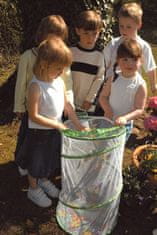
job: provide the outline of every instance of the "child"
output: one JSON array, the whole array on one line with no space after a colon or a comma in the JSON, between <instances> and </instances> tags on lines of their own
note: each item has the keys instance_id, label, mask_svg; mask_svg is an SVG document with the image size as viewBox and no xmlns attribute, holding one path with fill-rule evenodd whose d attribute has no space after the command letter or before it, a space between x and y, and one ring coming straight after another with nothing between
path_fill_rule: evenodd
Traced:
<instances>
[{"instance_id":1,"label":"child","mask_svg":"<svg viewBox=\"0 0 157 235\"><path fill-rule=\"evenodd\" d=\"M62 70L71 64L72 58L71 52L60 37L53 36L53 37L42 42L38 49L38 53L34 67L34 76L30 83L28 91L28 112L29 116L28 129L25 138L17 155L17 162L20 167L28 170L29 189L27 194L29 199L33 201L37 205L43 207L47 207L51 205L51 200L46 196L54 197L58 197L59 190L47 179L54 171L58 165L60 160L61 140L61 135L59 131L67 128L61 121L62 113L64 109L65 109L70 119L71 119L78 130L85 129L80 123L75 114L71 105L67 101L64 90L64 83L59 76L64 71Z\"/></svg>"},{"instance_id":2,"label":"child","mask_svg":"<svg viewBox=\"0 0 157 235\"><path fill-rule=\"evenodd\" d=\"M107 70L107 77L113 76L115 61L116 63L116 56L118 47L125 38L130 39L128 38L136 39L139 44L140 44L142 48L143 58L143 67L145 71L150 79L151 90L154 94L157 90L156 65L153 57L151 48L148 43L139 36L138 33L142 25L142 17L143 13L140 5L139 4L134 2L135 3L127 3L123 5L122 6L119 11L118 17L119 19L119 25L120 37L114 38L109 43L104 50L106 64L108 69Z\"/></svg>"},{"instance_id":3,"label":"child","mask_svg":"<svg viewBox=\"0 0 157 235\"><path fill-rule=\"evenodd\" d=\"M22 119L20 128L18 136L17 144L15 152L15 160L16 158L17 152L18 152L25 136L25 135L27 128L27 124L28 118L26 104L26 96L28 84L32 78L33 76L33 67L36 60L36 57L38 53L38 47L34 47L31 49L27 50L21 55L19 64L18 69L16 85L15 90L15 94L14 111L19 118ZM63 19L60 15L51 15L42 19L42 20L38 28L36 35L36 44L39 45L43 40L47 38L49 34L53 34L59 36L64 40L66 40L68 36L68 31L67 26ZM62 75L62 77L65 83L66 89L67 100L73 104L73 99L72 84L71 73L70 69L67 68ZM27 172L19 168L20 174L24 176Z\"/></svg>"},{"instance_id":4,"label":"child","mask_svg":"<svg viewBox=\"0 0 157 235\"><path fill-rule=\"evenodd\" d=\"M117 78L110 77L104 86L100 94L99 101L101 106L104 111L104 116L114 121L115 125L126 125L127 135L127 140L129 136L132 128L132 120L139 116L143 113L146 101L147 95L146 83L142 78L138 71L141 65L142 53L142 49L137 41L132 39L128 39L123 41L120 45L117 50L117 61L120 71Z\"/></svg>"},{"instance_id":5,"label":"child","mask_svg":"<svg viewBox=\"0 0 157 235\"><path fill-rule=\"evenodd\" d=\"M79 37L79 41L77 45L72 47L71 48L73 55L73 61L71 69L72 71L73 86L74 96L74 102L77 110L85 110L89 112L89 113L94 111L95 107L93 103L96 97L98 91L103 81L104 77L104 57L102 52L96 49L95 45L98 38L103 25L102 20L100 14L92 10L87 10L80 13L76 22L76 33Z\"/></svg>"}]
</instances>

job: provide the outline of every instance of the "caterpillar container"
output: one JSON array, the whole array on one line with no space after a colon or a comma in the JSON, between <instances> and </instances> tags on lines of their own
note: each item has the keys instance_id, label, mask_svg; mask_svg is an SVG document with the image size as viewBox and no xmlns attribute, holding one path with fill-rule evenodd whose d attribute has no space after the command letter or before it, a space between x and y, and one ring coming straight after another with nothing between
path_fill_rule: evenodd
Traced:
<instances>
[{"instance_id":1,"label":"caterpillar container","mask_svg":"<svg viewBox=\"0 0 157 235\"><path fill-rule=\"evenodd\" d=\"M62 164L62 187L59 198L56 214L57 220L61 228L66 232L73 235L103 235L110 234L116 224L119 206L120 196L122 189L122 163L126 132L125 127L115 126L107 119L100 117L79 117L83 125L91 128L90 132L82 131L82 132L75 130L70 120L66 121L66 125L70 128L63 132Z\"/></svg>"}]
</instances>

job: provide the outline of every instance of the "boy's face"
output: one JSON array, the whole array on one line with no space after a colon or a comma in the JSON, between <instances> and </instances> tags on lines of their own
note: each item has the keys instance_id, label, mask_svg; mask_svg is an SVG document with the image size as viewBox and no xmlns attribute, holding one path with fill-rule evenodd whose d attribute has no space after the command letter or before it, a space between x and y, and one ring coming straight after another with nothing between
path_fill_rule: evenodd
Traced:
<instances>
[{"instance_id":1,"label":"boy's face","mask_svg":"<svg viewBox=\"0 0 157 235\"><path fill-rule=\"evenodd\" d=\"M120 68L121 72L122 70L122 75L128 77L134 76L137 70L138 71L140 69L141 63L141 58L137 58L123 57L124 58L119 58L118 60L118 64Z\"/></svg>"},{"instance_id":2,"label":"boy's face","mask_svg":"<svg viewBox=\"0 0 157 235\"><path fill-rule=\"evenodd\" d=\"M99 32L100 34L99 30L85 30L81 28L76 28L76 32L80 39L79 44L80 42L80 46L86 49L90 49L94 48L96 42L99 36Z\"/></svg>"},{"instance_id":3,"label":"boy's face","mask_svg":"<svg viewBox=\"0 0 157 235\"><path fill-rule=\"evenodd\" d=\"M141 26L141 25L134 21L132 18L128 17L119 17L119 29L120 35L124 37L125 38L134 39L136 37L137 33Z\"/></svg>"}]
</instances>

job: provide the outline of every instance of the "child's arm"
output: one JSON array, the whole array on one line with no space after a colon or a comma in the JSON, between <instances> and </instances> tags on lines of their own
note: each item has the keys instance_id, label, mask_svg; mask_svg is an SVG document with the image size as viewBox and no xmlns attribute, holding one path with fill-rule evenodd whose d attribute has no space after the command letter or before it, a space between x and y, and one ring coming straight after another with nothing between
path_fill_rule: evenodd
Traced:
<instances>
[{"instance_id":1,"label":"child's arm","mask_svg":"<svg viewBox=\"0 0 157 235\"><path fill-rule=\"evenodd\" d=\"M67 114L69 118L73 123L77 129L78 130L89 130L89 128L84 127L80 122L71 104L67 101L66 96L65 98L65 111Z\"/></svg>"},{"instance_id":2,"label":"child's arm","mask_svg":"<svg viewBox=\"0 0 157 235\"><path fill-rule=\"evenodd\" d=\"M88 93L84 102L85 103L83 103L81 108L86 110L90 110L89 109L91 106L97 95L97 91L98 92L101 85L104 79L104 73L105 69L104 64L104 56L102 53L100 59L101 62L98 73L97 74L90 88L89 89Z\"/></svg>"},{"instance_id":3,"label":"child's arm","mask_svg":"<svg viewBox=\"0 0 157 235\"><path fill-rule=\"evenodd\" d=\"M67 129L67 127L62 123L57 120L48 118L42 115L40 115L38 110L39 110L40 93L40 89L39 87L36 83L32 83L29 88L28 93L28 109L29 117L32 121L44 126L47 127L59 129Z\"/></svg>"},{"instance_id":4,"label":"child's arm","mask_svg":"<svg viewBox=\"0 0 157 235\"><path fill-rule=\"evenodd\" d=\"M70 67L69 68L65 68L63 72L60 76L64 82L65 88L65 92L68 103L69 101L70 103L74 108L74 102L73 89L73 85L72 76L71 72Z\"/></svg>"},{"instance_id":5,"label":"child's arm","mask_svg":"<svg viewBox=\"0 0 157 235\"><path fill-rule=\"evenodd\" d=\"M155 69L151 71L148 71L147 74L150 79L150 82L151 90L153 94L156 92L157 92L157 76L156 69Z\"/></svg>"},{"instance_id":6,"label":"child's arm","mask_svg":"<svg viewBox=\"0 0 157 235\"><path fill-rule=\"evenodd\" d=\"M156 68L157 68L154 56L152 52L152 49L150 45L146 42L145 41L145 45L143 49L143 67L145 72L147 73L148 77L149 77L151 90L153 94L157 91L157 79Z\"/></svg>"},{"instance_id":7,"label":"child's arm","mask_svg":"<svg viewBox=\"0 0 157 235\"><path fill-rule=\"evenodd\" d=\"M25 53L21 55L18 67L17 76L16 84L15 89L14 106L14 111L19 117L26 111L25 104L26 92L27 76L28 58L27 58Z\"/></svg>"},{"instance_id":8,"label":"child's arm","mask_svg":"<svg viewBox=\"0 0 157 235\"><path fill-rule=\"evenodd\" d=\"M113 79L111 76L104 85L99 97L99 102L101 107L104 111L104 116L110 119L112 119L113 115L113 113L111 107L109 103L109 99L111 88L111 84Z\"/></svg>"},{"instance_id":9,"label":"child's arm","mask_svg":"<svg viewBox=\"0 0 157 235\"><path fill-rule=\"evenodd\" d=\"M129 120L133 120L138 117L142 114L143 114L146 103L147 95L147 90L146 85L145 83L141 85L138 89L136 94L134 103L134 107L133 111L117 118L116 117L115 124L118 125L125 125Z\"/></svg>"},{"instance_id":10,"label":"child's arm","mask_svg":"<svg viewBox=\"0 0 157 235\"><path fill-rule=\"evenodd\" d=\"M92 104L92 102L86 101L84 101L81 107L83 110L87 110L87 111L91 108Z\"/></svg>"},{"instance_id":11,"label":"child's arm","mask_svg":"<svg viewBox=\"0 0 157 235\"><path fill-rule=\"evenodd\" d=\"M103 51L105 60L106 74L107 77L111 77L109 75L109 69L111 69L111 66L112 62L111 64L112 60L111 62L113 48L114 48L113 44L113 40L110 40L112 41L108 41L110 42L105 46Z\"/></svg>"}]
</instances>

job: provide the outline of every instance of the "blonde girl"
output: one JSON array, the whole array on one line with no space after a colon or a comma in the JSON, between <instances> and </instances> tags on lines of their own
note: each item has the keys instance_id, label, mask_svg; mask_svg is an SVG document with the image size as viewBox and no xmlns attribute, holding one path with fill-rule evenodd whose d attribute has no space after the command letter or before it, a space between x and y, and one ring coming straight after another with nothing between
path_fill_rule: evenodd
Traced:
<instances>
[{"instance_id":1,"label":"blonde girl","mask_svg":"<svg viewBox=\"0 0 157 235\"><path fill-rule=\"evenodd\" d=\"M55 170L60 164L61 138L60 130L66 129L66 126L61 121L63 111L64 109L78 130L85 129L80 123L72 107L67 100L65 93L64 83L60 76L65 68L71 64L72 58L71 52L65 44L59 37L53 36L40 44L36 61L34 67L34 76L29 85L28 94L28 105L27 103L29 119L28 120L28 130L22 145L17 155L17 162L20 167L27 169L28 173L29 188L27 195L30 200L40 207L48 207L52 204L50 197L58 197L59 191L51 181L47 178L53 174Z\"/></svg>"},{"instance_id":2,"label":"blonde girl","mask_svg":"<svg viewBox=\"0 0 157 235\"><path fill-rule=\"evenodd\" d=\"M33 67L35 63L38 52L38 45L44 40L51 34L59 36L59 37L65 41L67 40L68 35L68 31L67 26L63 18L59 15L50 15L48 16L43 18L37 30L35 42L36 42L36 46L32 48L27 50L21 55L18 68L16 84L15 89L14 112L16 113L17 117L21 119L21 123L19 131L18 136L17 144L15 152L15 161L18 152L25 137L25 135L27 131L28 125L27 126L28 121L27 104L26 106L27 95L27 91L29 82L32 80L33 74ZM66 94L69 101L73 104L72 82L70 69L67 68L62 75L62 79L64 80L66 89ZM27 173L28 172L23 169L19 168L19 170L21 175L26 175Z\"/></svg>"}]
</instances>

